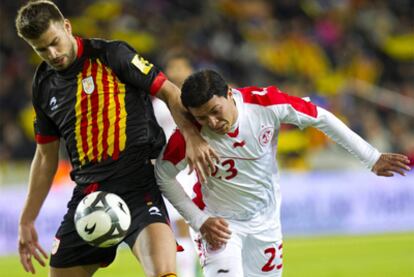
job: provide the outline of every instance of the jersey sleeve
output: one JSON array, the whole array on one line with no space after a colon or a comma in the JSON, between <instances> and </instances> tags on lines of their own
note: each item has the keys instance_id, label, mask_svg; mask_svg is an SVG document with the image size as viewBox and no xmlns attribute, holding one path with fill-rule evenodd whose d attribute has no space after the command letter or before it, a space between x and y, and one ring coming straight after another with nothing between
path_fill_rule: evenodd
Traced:
<instances>
[{"instance_id":1,"label":"jersey sleeve","mask_svg":"<svg viewBox=\"0 0 414 277\"><path fill-rule=\"evenodd\" d=\"M340 120L330 112L318 106L318 115L316 119L312 121L312 126L320 130L337 143L343 147L349 152L359 159L368 169L371 169L380 157L381 153L375 148L353 131L348 127Z\"/></svg>"},{"instance_id":2,"label":"jersey sleeve","mask_svg":"<svg viewBox=\"0 0 414 277\"><path fill-rule=\"evenodd\" d=\"M294 124L302 129L311 126L320 130L333 140L359 159L367 168L371 169L380 156L380 152L346 126L346 125L330 112L304 99L286 94L282 92L274 86L265 88L249 88L243 91L244 102L265 106L270 112L277 128L282 123Z\"/></svg>"},{"instance_id":3,"label":"jersey sleeve","mask_svg":"<svg viewBox=\"0 0 414 277\"><path fill-rule=\"evenodd\" d=\"M280 120L280 123L286 123L293 124L302 129L311 126L317 128L323 132L335 142L343 147L349 152L359 159L367 168L371 169L380 156L379 151L372 146L349 128L340 120L330 112L320 107L318 107L309 101L283 93L279 97L283 98L282 104L272 106L277 118Z\"/></svg>"},{"instance_id":4,"label":"jersey sleeve","mask_svg":"<svg viewBox=\"0 0 414 277\"><path fill-rule=\"evenodd\" d=\"M140 89L140 90L148 92L153 96L155 96L163 84L167 79L165 75L157 68L153 64L146 60L141 56L130 46L127 43L119 41L114 41L109 43L107 54L107 58L109 65L115 72L120 79L122 81Z\"/></svg>"},{"instance_id":5,"label":"jersey sleeve","mask_svg":"<svg viewBox=\"0 0 414 277\"><path fill-rule=\"evenodd\" d=\"M37 73L33 83L32 91L33 89L32 103L34 108L35 114L34 124L35 140L37 144L43 144L51 142L59 139L60 135L58 128L55 124L46 114L42 109L39 103L39 99L37 98L38 92L38 88L36 80Z\"/></svg>"},{"instance_id":6,"label":"jersey sleeve","mask_svg":"<svg viewBox=\"0 0 414 277\"><path fill-rule=\"evenodd\" d=\"M209 217L206 213L199 209L186 193L184 189L176 179L177 174L185 168L187 164L185 158L185 141L178 129L171 137L155 164L155 173L158 184L162 193L178 211L194 230L198 231L202 225L207 219Z\"/></svg>"}]
</instances>

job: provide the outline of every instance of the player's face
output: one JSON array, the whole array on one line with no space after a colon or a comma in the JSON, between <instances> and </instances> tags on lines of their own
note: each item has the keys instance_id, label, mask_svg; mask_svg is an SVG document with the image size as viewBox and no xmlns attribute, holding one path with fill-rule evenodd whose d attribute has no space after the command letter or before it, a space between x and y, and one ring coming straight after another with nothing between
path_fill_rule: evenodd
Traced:
<instances>
[{"instance_id":1,"label":"player's face","mask_svg":"<svg viewBox=\"0 0 414 277\"><path fill-rule=\"evenodd\" d=\"M52 67L56 70L61 70L65 69L72 64L76 57L76 42L72 34L71 30L71 26L68 20L63 21L65 22L51 22L49 27L39 38L35 39L28 39L26 40L32 47L39 56Z\"/></svg>"},{"instance_id":2,"label":"player's face","mask_svg":"<svg viewBox=\"0 0 414 277\"><path fill-rule=\"evenodd\" d=\"M189 108L189 110L198 122L200 124L203 126L207 126L213 131L219 134L225 134L229 132L232 126L237 120L237 110L233 98L231 91L229 91L227 98L215 96L203 105L197 108Z\"/></svg>"},{"instance_id":3,"label":"player's face","mask_svg":"<svg viewBox=\"0 0 414 277\"><path fill-rule=\"evenodd\" d=\"M165 72L169 79L170 80L179 87L183 86L184 81L193 71L193 69L189 61L184 58L176 58L169 61L165 69Z\"/></svg>"}]
</instances>

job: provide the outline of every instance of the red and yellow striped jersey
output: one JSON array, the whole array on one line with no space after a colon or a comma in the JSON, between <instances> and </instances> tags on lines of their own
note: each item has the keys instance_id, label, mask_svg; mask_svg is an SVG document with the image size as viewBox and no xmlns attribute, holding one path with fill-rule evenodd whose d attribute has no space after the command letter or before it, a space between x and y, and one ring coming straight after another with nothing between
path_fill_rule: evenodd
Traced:
<instances>
[{"instance_id":1,"label":"red and yellow striped jersey","mask_svg":"<svg viewBox=\"0 0 414 277\"><path fill-rule=\"evenodd\" d=\"M78 46L78 56L75 62L68 68L62 71L56 71L45 63L41 64L36 73L33 84L33 104L36 112L35 133L37 143L46 143L60 138L64 139L73 168L71 175L72 179L80 184L100 181L110 178L124 176L139 169L141 165L157 155L165 142L165 137L163 132L156 121L150 99L150 95L155 95L167 78L157 68L137 54L130 46L123 42L118 41L90 40L77 38Z\"/></svg>"}]
</instances>

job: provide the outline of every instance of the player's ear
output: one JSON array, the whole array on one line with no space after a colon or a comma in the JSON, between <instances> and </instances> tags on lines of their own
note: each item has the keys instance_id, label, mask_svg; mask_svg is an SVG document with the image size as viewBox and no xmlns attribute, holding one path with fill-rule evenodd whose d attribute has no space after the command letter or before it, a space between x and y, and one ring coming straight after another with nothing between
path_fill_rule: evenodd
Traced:
<instances>
[{"instance_id":1,"label":"player's ear","mask_svg":"<svg viewBox=\"0 0 414 277\"><path fill-rule=\"evenodd\" d=\"M233 96L232 90L231 87L229 87L227 93L227 98L232 98Z\"/></svg>"},{"instance_id":2,"label":"player's ear","mask_svg":"<svg viewBox=\"0 0 414 277\"><path fill-rule=\"evenodd\" d=\"M65 18L63 24L64 24L64 28L68 34L72 34L72 28L71 24L69 20Z\"/></svg>"}]
</instances>

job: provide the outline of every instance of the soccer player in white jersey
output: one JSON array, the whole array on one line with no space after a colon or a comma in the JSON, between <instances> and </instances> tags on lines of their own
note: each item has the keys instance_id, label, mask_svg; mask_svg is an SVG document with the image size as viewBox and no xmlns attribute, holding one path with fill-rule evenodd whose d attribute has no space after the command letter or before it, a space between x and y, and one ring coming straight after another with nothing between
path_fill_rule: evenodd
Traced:
<instances>
[{"instance_id":1,"label":"soccer player in white jersey","mask_svg":"<svg viewBox=\"0 0 414 277\"><path fill-rule=\"evenodd\" d=\"M178 130L174 133L156 163L157 181L163 193L189 223L193 230L192 236L196 243L203 268L206 277L219 276L282 276L282 237L280 219L280 206L281 200L276 159L277 138L281 123L290 123L302 128L312 126L319 129L362 161L365 166L380 176L393 176L393 172L405 175L404 170L409 170L407 157L399 154L382 154L351 130L332 114L308 101L284 93L274 86L264 88L250 87L239 89L231 89L219 74L210 70L193 73L183 84L181 98L184 105L199 123L202 135L221 157L212 175L205 184L196 184L194 191L196 196L192 201L176 181L175 176L186 166L185 155L185 141Z\"/></svg>"}]
</instances>

